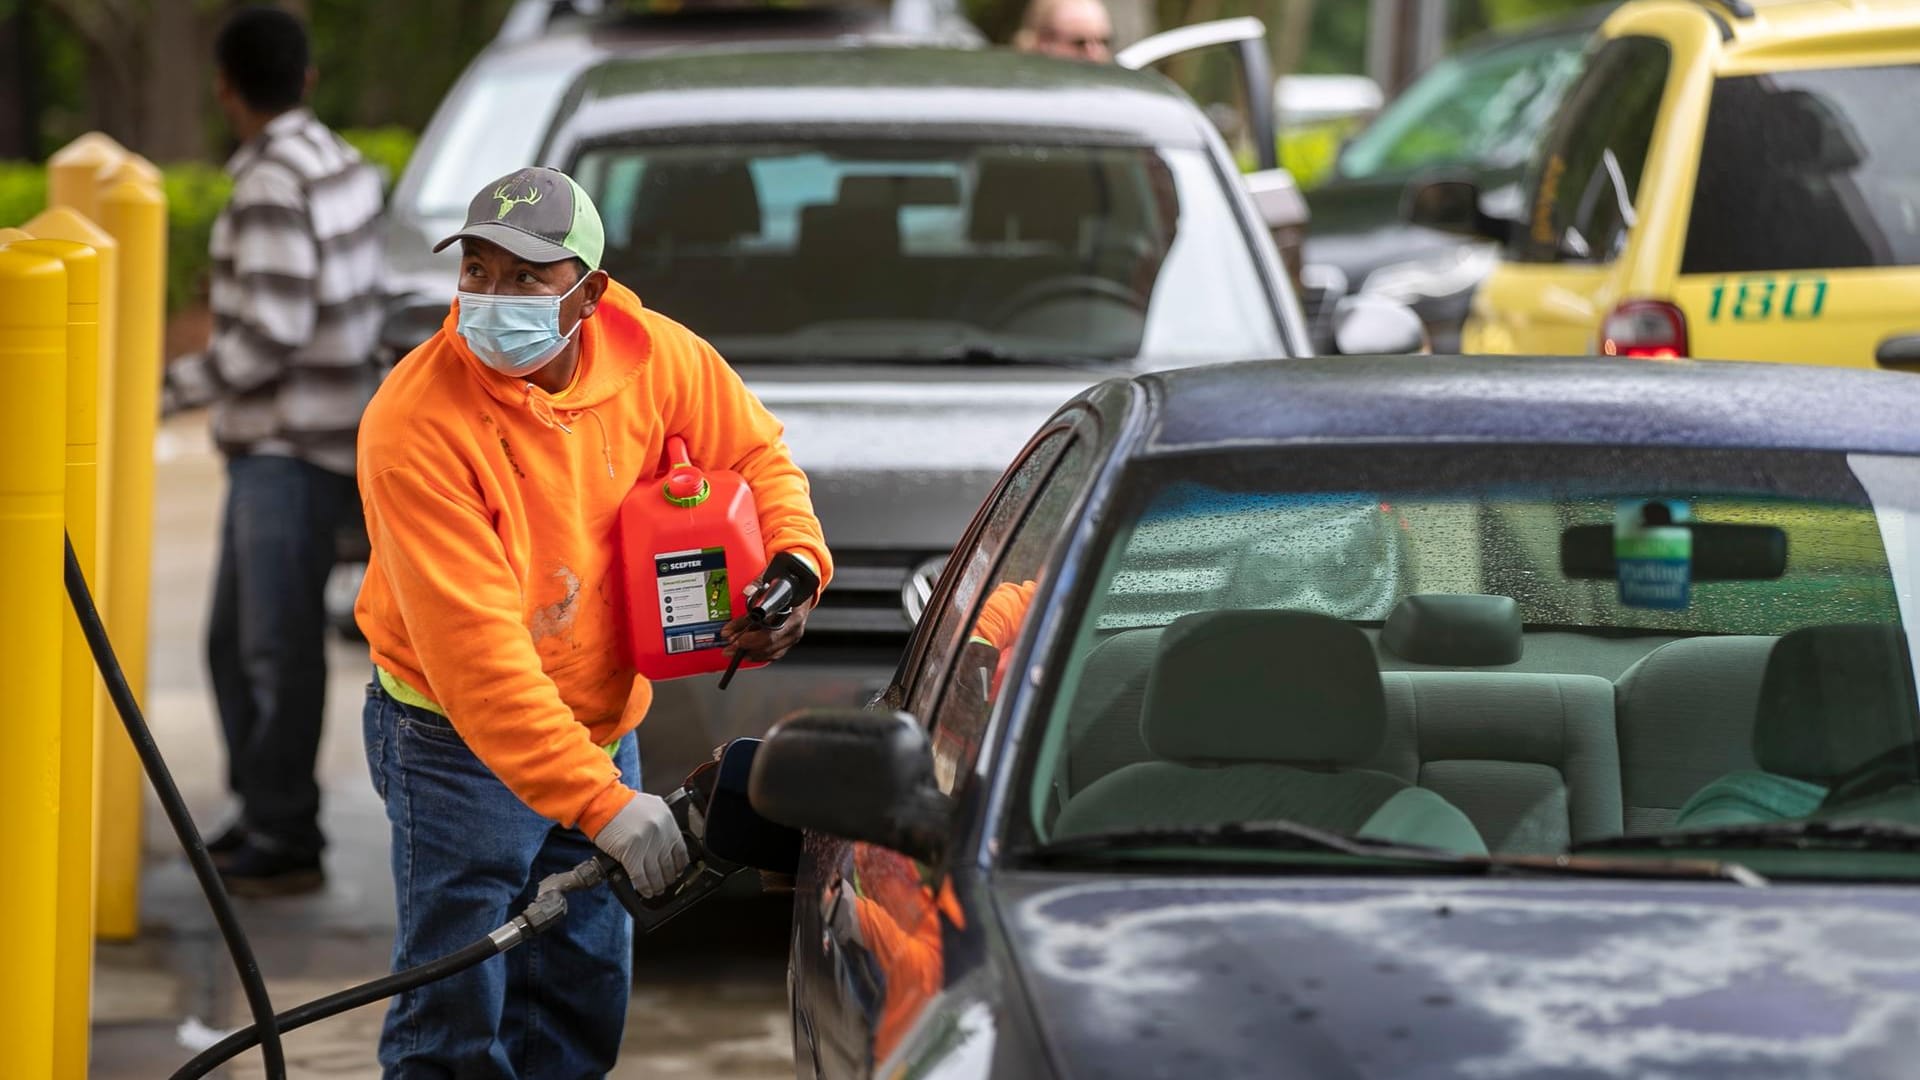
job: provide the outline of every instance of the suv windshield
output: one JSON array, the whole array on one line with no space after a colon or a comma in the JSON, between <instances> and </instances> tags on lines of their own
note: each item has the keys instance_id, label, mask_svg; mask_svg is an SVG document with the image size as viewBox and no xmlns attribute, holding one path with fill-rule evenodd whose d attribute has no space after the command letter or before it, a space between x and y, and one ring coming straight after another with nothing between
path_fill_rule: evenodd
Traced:
<instances>
[{"instance_id":1,"label":"suv windshield","mask_svg":"<svg viewBox=\"0 0 1920 1080\"><path fill-rule=\"evenodd\" d=\"M1719 79L1714 89L1702 149L1682 270L1685 274L1920 265L1920 140L1915 139L1912 119L1899 104L1920 96L1920 65L1792 71Z\"/></svg>"},{"instance_id":2,"label":"suv windshield","mask_svg":"<svg viewBox=\"0 0 1920 1080\"><path fill-rule=\"evenodd\" d=\"M1336 162L1339 176L1354 179L1403 174L1432 167L1467 165L1489 170L1522 166L1579 70L1585 32L1532 39L1439 61L1351 142Z\"/></svg>"},{"instance_id":3,"label":"suv windshield","mask_svg":"<svg viewBox=\"0 0 1920 1080\"><path fill-rule=\"evenodd\" d=\"M1283 353L1274 308L1218 174L1202 151L967 142L810 139L600 146L583 152L574 174L602 211L607 237L606 267L653 306L670 311L734 360L947 360L963 362L1140 360L1167 364Z\"/></svg>"},{"instance_id":4,"label":"suv windshield","mask_svg":"<svg viewBox=\"0 0 1920 1080\"><path fill-rule=\"evenodd\" d=\"M1671 858L1669 836L1718 836L1704 847L1772 876L1881 873L1858 860L1899 859L1920 875L1920 733L1903 608L1911 593L1920 468L1912 459L1820 454L1528 447L1202 454L1136 465L1064 662L1030 789L1029 818L1040 850L1165 833L1154 850L1179 849L1182 831L1282 821L1365 843L1501 856L1551 856L1602 845ZM1248 859L1287 859L1286 844L1241 842L1235 832L1206 846L1245 846ZM1865 820L1896 823L1882 831L1838 827Z\"/></svg>"}]
</instances>

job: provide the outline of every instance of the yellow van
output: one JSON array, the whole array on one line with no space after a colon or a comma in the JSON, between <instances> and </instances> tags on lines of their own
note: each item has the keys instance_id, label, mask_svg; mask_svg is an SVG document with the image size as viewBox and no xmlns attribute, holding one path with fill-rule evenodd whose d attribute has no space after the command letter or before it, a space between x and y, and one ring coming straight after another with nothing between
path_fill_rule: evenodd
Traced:
<instances>
[{"instance_id":1,"label":"yellow van","mask_svg":"<svg viewBox=\"0 0 1920 1080\"><path fill-rule=\"evenodd\" d=\"M1490 214L1471 184L1443 179L1415 186L1406 209L1417 223L1503 240L1503 259L1475 296L1463 339L1464 352L1751 359L1920 370L1920 0L1637 0L1620 7L1595 34L1583 72L1534 158L1517 222Z\"/></svg>"}]
</instances>

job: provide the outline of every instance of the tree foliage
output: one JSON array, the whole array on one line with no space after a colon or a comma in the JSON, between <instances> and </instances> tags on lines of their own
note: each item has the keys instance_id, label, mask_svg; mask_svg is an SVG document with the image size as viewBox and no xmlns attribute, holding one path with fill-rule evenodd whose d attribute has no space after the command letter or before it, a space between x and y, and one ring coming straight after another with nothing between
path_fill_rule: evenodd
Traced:
<instances>
[{"instance_id":1,"label":"tree foliage","mask_svg":"<svg viewBox=\"0 0 1920 1080\"><path fill-rule=\"evenodd\" d=\"M87 130L102 129L153 159L218 161L231 146L211 96L211 44L221 20L239 4L233 0L0 0L0 23L19 14L26 27L35 71L0 72L0 100L8 77L34 80L29 99L37 106L41 155ZM495 33L513 0L282 0L309 20L319 78L313 103L322 120L337 128L421 128L465 65ZM1363 70L1368 6L1367 0L1109 0L1116 4L1145 5L1150 20L1162 27L1244 14L1259 15L1270 27L1277 70L1325 73ZM1451 0L1455 37L1571 10L1588 0ZM1009 39L1027 0L966 0L968 13L994 41Z\"/></svg>"}]
</instances>

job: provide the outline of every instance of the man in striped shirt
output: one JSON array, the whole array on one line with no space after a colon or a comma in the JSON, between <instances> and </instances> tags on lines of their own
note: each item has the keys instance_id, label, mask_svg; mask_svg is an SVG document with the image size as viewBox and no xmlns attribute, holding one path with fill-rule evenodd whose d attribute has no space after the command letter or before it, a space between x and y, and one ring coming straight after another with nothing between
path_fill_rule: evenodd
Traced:
<instances>
[{"instance_id":1,"label":"man in striped shirt","mask_svg":"<svg viewBox=\"0 0 1920 1080\"><path fill-rule=\"evenodd\" d=\"M336 532L358 511L354 458L357 423L378 381L372 358L383 307L379 280L381 184L373 169L301 105L312 82L306 33L296 18L274 8L249 8L231 17L216 39L216 95L241 145L227 165L234 189L212 232L214 332L209 350L171 364L164 393L167 410L212 404L212 433L228 464L228 487L207 645L211 679L228 751L228 783L239 804L239 818L210 843L232 892L262 896L308 891L323 885L316 762L325 690L325 583L334 561Z\"/></svg>"}]
</instances>

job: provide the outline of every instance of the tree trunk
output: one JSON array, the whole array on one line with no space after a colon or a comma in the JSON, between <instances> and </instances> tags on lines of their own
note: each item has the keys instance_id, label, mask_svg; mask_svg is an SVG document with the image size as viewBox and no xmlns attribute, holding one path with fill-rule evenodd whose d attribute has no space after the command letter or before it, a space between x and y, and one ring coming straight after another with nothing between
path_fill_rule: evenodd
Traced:
<instances>
[{"instance_id":1,"label":"tree trunk","mask_svg":"<svg viewBox=\"0 0 1920 1080\"><path fill-rule=\"evenodd\" d=\"M1270 24L1269 41L1272 49L1273 71L1276 78L1298 72L1310 41L1315 10L1315 0L1280 0L1280 9L1277 14L1277 25Z\"/></svg>"},{"instance_id":2,"label":"tree trunk","mask_svg":"<svg viewBox=\"0 0 1920 1080\"><path fill-rule=\"evenodd\" d=\"M1157 30L1154 0L1109 0L1108 7L1112 21L1115 47L1123 47L1150 35Z\"/></svg>"},{"instance_id":3,"label":"tree trunk","mask_svg":"<svg viewBox=\"0 0 1920 1080\"><path fill-rule=\"evenodd\" d=\"M36 51L33 45L34 25L31 0L16 5L12 15L0 20L0 158L39 160L41 152L39 144Z\"/></svg>"},{"instance_id":4,"label":"tree trunk","mask_svg":"<svg viewBox=\"0 0 1920 1080\"><path fill-rule=\"evenodd\" d=\"M150 0L141 61L140 132L135 149L153 161L166 162L201 159L206 153L206 103L210 86L211 56L203 19L194 0Z\"/></svg>"}]
</instances>

